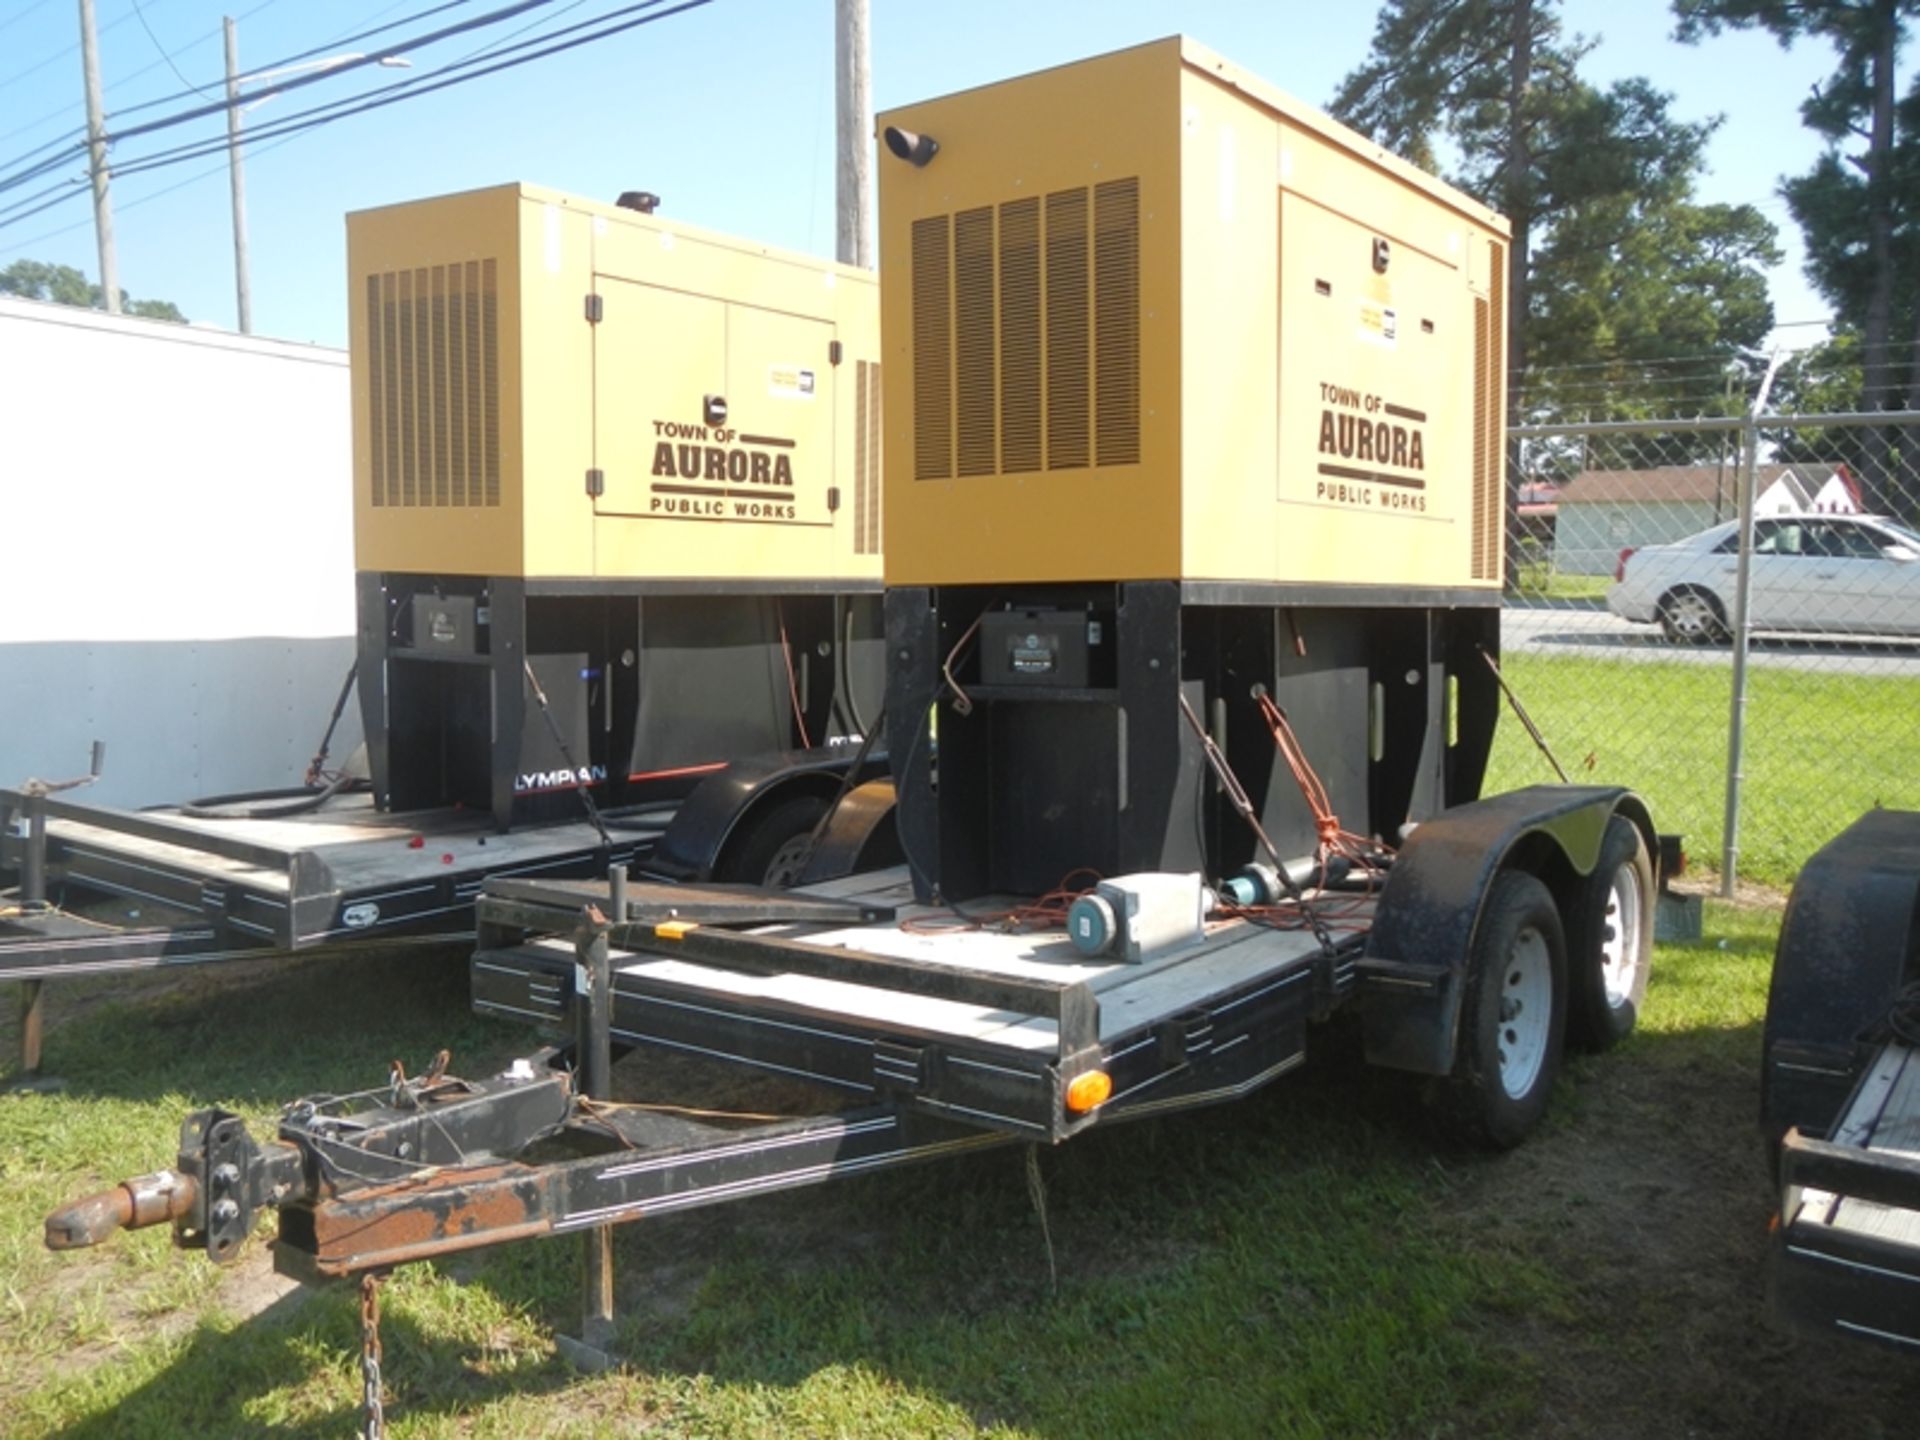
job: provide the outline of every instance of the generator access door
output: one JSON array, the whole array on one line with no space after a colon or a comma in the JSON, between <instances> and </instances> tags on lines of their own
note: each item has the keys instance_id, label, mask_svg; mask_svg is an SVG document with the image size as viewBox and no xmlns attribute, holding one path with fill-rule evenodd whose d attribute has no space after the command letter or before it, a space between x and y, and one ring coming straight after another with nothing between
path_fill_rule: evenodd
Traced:
<instances>
[{"instance_id":1,"label":"generator access door","mask_svg":"<svg viewBox=\"0 0 1920 1440\"><path fill-rule=\"evenodd\" d=\"M595 335L595 465L600 493L595 498L595 569L601 579L687 579L736 590L739 583L831 578L835 574L833 456L832 322L604 275L596 278L602 309Z\"/></svg>"},{"instance_id":2,"label":"generator access door","mask_svg":"<svg viewBox=\"0 0 1920 1440\"><path fill-rule=\"evenodd\" d=\"M1460 260L1447 259L1447 237L1417 226L1418 214L1388 214L1368 220L1343 214L1282 189L1279 222L1285 240L1279 268L1280 339L1278 373L1277 562L1281 573L1298 573L1301 555L1337 556L1338 578L1350 582L1428 586L1463 584L1470 579L1472 475L1459 464L1458 428L1473 417L1472 371L1454 362L1471 343L1468 277Z\"/></svg>"}]
</instances>

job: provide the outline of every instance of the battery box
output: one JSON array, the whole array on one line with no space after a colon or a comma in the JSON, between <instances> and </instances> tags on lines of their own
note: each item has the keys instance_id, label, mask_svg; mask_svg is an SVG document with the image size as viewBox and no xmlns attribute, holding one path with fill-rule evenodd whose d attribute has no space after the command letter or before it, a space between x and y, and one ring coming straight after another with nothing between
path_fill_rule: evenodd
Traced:
<instances>
[{"instance_id":1,"label":"battery box","mask_svg":"<svg viewBox=\"0 0 1920 1440\"><path fill-rule=\"evenodd\" d=\"M1112 618L1086 608L1016 608L988 612L981 617L980 662L982 683L989 685L1040 685L1077 689L1112 684Z\"/></svg>"}]
</instances>

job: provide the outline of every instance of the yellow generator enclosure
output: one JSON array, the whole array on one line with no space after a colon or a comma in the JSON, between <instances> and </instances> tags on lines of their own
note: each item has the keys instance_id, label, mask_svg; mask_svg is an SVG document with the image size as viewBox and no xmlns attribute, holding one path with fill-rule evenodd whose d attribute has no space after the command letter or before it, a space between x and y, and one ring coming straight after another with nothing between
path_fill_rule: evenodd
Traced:
<instances>
[{"instance_id":1,"label":"yellow generator enclosure","mask_svg":"<svg viewBox=\"0 0 1920 1440\"><path fill-rule=\"evenodd\" d=\"M1502 217L1190 40L1177 37L888 112L879 118L889 585L1156 580L1496 591L1501 583L1505 223Z\"/></svg>"},{"instance_id":2,"label":"yellow generator enclosure","mask_svg":"<svg viewBox=\"0 0 1920 1440\"><path fill-rule=\"evenodd\" d=\"M880 577L878 294L872 274L521 183L359 212L348 217L357 561L359 571L587 580L788 581L877 585Z\"/></svg>"},{"instance_id":3,"label":"yellow generator enclosure","mask_svg":"<svg viewBox=\"0 0 1920 1440\"><path fill-rule=\"evenodd\" d=\"M515 183L348 216L359 685L376 803L394 811L456 805L490 812L500 827L587 814L586 791L607 809L672 800L742 758L858 738L879 706L882 681L878 288L872 274L670 222L653 213ZM730 878L748 878L768 839L743 822L742 855L719 857Z\"/></svg>"}]
</instances>

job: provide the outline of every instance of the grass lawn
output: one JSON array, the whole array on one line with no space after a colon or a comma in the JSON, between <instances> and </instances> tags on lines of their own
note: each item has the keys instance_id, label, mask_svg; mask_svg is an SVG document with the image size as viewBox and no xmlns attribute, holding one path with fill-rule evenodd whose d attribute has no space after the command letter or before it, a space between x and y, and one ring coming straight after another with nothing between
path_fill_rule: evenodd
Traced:
<instances>
[{"instance_id":1,"label":"grass lawn","mask_svg":"<svg viewBox=\"0 0 1920 1440\"><path fill-rule=\"evenodd\" d=\"M1611 575L1578 575L1556 572L1544 563L1520 566L1514 585L1515 593L1526 599L1548 599L1564 601L1603 601L1613 582Z\"/></svg>"},{"instance_id":2,"label":"grass lawn","mask_svg":"<svg viewBox=\"0 0 1920 1440\"><path fill-rule=\"evenodd\" d=\"M389 1424L397 1436L1072 1436L1888 1436L1910 1433L1920 1380L1859 1350L1818 1350L1769 1329L1761 1307L1767 1183L1755 1130L1758 1027L1777 912L1710 906L1706 943L1661 948L1643 1029L1620 1052L1571 1064L1545 1132L1513 1155L1488 1158L1447 1149L1430 1134L1413 1083L1359 1066L1348 1051L1224 1108L1098 1132L1042 1156L1056 1283L1017 1149L622 1227L620 1370L585 1378L558 1358L551 1337L576 1325L579 1251L570 1239L527 1244L395 1276L385 1294ZM63 1095L0 1095L0 1432L15 1436L348 1435L357 1406L354 1297L344 1290L280 1292L260 1247L221 1272L149 1230L64 1258L40 1249L40 1217L71 1196L170 1161L183 1112L219 1102L264 1127L281 1099L379 1081L393 1055L417 1064L444 1043L464 1073L483 1073L530 1044L526 1033L469 1017L461 959L313 959L133 983L77 982L53 990L47 1066L71 1082ZM700 1078L685 1063L632 1057L619 1068L630 1095Z\"/></svg>"},{"instance_id":3,"label":"grass lawn","mask_svg":"<svg viewBox=\"0 0 1920 1440\"><path fill-rule=\"evenodd\" d=\"M1739 877L1784 889L1809 855L1870 807L1920 808L1920 681L1757 666L1749 670ZM1717 871L1723 843L1731 675L1728 667L1675 661L1614 661L1554 656L1512 655L1503 662L1504 672L1574 782L1630 785L1647 797L1661 830L1683 833L1694 864ZM1551 771L1511 713L1502 713L1486 787L1491 792L1554 779Z\"/></svg>"}]
</instances>

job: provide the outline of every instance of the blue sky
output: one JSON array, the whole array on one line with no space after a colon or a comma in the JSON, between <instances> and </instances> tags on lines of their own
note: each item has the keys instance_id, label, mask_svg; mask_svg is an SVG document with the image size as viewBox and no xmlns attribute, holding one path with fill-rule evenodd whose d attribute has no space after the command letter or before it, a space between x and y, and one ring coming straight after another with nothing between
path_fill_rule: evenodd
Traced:
<instances>
[{"instance_id":1,"label":"blue sky","mask_svg":"<svg viewBox=\"0 0 1920 1440\"><path fill-rule=\"evenodd\" d=\"M518 179L608 199L626 188L654 189L672 216L802 251L829 255L833 244L833 0L713 0L703 7L549 59L249 151L247 173L255 332L340 345L345 338L344 213L354 209ZM966 0L873 0L874 100L881 109L1183 30L1305 100L1321 105L1367 51L1374 7L1326 0ZM1638 72L1675 94L1681 115L1727 117L1712 146L1703 198L1757 203L1780 227L1789 258L1772 279L1780 322L1818 320L1826 308L1801 277L1798 238L1776 190L1778 177L1807 168L1820 146L1799 124L1798 102L1832 64L1820 45L1785 52L1763 35L1730 35L1690 49L1673 43L1668 8L1657 0L1567 0L1567 27L1602 41L1584 70L1596 82ZM109 127L200 102L194 95L132 117L126 109L198 85L217 97L222 73L221 14L237 15L243 71L309 50L328 55L342 36L427 9L435 0L96 0ZM135 296L171 298L198 323L234 324L233 266L225 162L217 155L113 184L121 284ZM0 163L63 136L84 122L74 0L0 0ZM541 30L576 23L631 0L564 1L418 53L412 74L366 67L272 99L246 114L248 126L424 73L540 21ZM24 256L98 270L88 207L82 191L59 207L0 228L0 267ZM151 147L222 135L216 116L122 148L119 164ZM413 34L509 3L478 0L392 34ZM1805 326L1781 331L1783 343L1802 345L1822 332ZM54 183L85 173L70 161L47 178Z\"/></svg>"}]
</instances>

